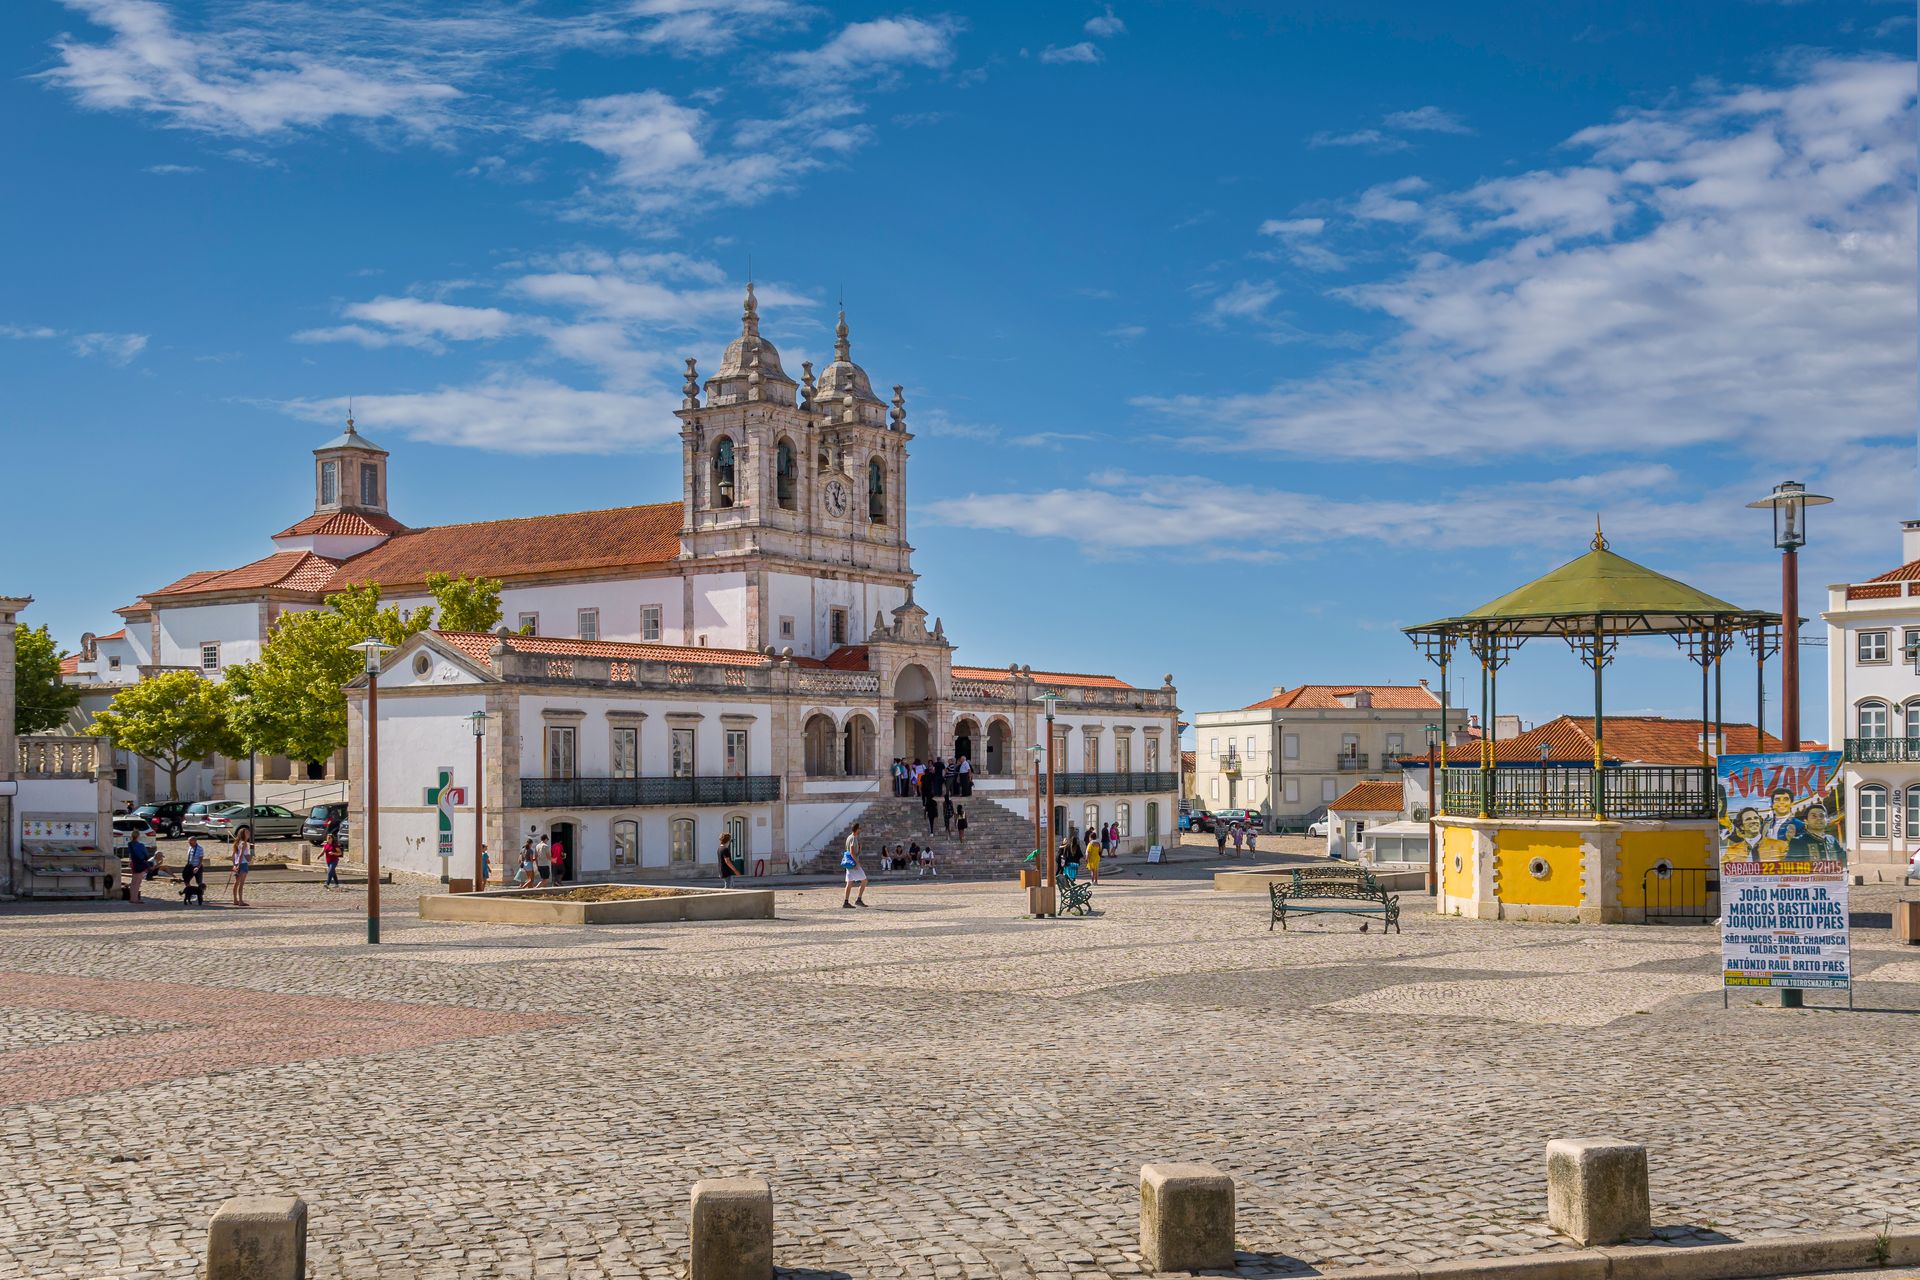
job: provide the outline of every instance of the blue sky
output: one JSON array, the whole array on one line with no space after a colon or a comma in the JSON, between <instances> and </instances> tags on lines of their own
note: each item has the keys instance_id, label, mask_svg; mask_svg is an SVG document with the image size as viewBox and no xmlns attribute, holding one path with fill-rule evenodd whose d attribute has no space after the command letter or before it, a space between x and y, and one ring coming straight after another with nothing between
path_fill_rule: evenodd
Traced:
<instances>
[{"instance_id":1,"label":"blue sky","mask_svg":"<svg viewBox=\"0 0 1920 1280\"><path fill-rule=\"evenodd\" d=\"M1176 676L1190 711L1245 704L1280 683L1409 680L1426 673L1398 628L1475 605L1584 550L1597 512L1619 552L1754 606L1778 590L1764 517L1742 506L1781 478L1799 478L1841 499L1814 521L1806 590L1896 564L1895 519L1916 513L1913 8L1891 3L1390 4L1353 0L907 8L729 0L381 5L20 0L3 12L7 274L0 310L12 500L0 513L0 588L28 593L65 642L115 625L108 610L189 570L247 562L309 503L308 450L334 431L351 394L364 431L393 452L392 509L414 525L676 498L678 366L690 354L710 368L736 320L748 259L789 370L829 349L835 300L844 294L856 355L880 385L905 384L914 443L908 494L923 596L971 661ZM1509 670L1502 707L1534 719L1587 708L1584 674L1566 651L1531 645ZM1615 709L1686 714L1698 688L1667 642L1641 641L1611 679ZM1752 679L1734 667L1729 708L1750 715Z\"/></svg>"}]
</instances>

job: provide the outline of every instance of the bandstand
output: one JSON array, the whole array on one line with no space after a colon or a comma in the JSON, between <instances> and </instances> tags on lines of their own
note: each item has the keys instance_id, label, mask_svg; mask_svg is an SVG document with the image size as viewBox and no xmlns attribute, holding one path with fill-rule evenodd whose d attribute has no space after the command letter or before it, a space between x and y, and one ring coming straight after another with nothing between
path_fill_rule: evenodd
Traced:
<instances>
[{"instance_id":1,"label":"bandstand","mask_svg":"<svg viewBox=\"0 0 1920 1280\"><path fill-rule=\"evenodd\" d=\"M1410 638L1440 670L1443 709L1456 651L1463 642L1479 667L1482 737L1471 765L1448 758L1444 723L1434 817L1439 877L1437 911L1473 918L1609 923L1642 921L1652 914L1709 918L1718 911L1715 755L1746 744L1725 742L1721 711L1723 658L1742 639L1761 670L1779 642L1779 615L1740 608L1615 554L1598 528L1588 553L1470 612L1405 629ZM1700 669L1702 741L1699 766L1637 766L1608 756L1603 737L1604 675L1622 639L1668 636ZM1559 637L1592 673L1594 758L1589 766L1516 758L1494 741L1500 671L1529 639Z\"/></svg>"}]
</instances>

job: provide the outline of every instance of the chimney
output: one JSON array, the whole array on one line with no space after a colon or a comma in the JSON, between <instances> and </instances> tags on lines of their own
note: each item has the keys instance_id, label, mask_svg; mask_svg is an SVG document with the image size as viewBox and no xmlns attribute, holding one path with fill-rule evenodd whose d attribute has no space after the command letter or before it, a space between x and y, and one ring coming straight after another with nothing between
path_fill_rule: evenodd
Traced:
<instances>
[{"instance_id":1,"label":"chimney","mask_svg":"<svg viewBox=\"0 0 1920 1280\"><path fill-rule=\"evenodd\" d=\"M1903 563L1911 563L1920 559L1920 519L1912 518L1902 521L1902 555Z\"/></svg>"},{"instance_id":2,"label":"chimney","mask_svg":"<svg viewBox=\"0 0 1920 1280\"><path fill-rule=\"evenodd\" d=\"M1281 696L1285 691L1285 686L1273 686L1271 696L1276 697Z\"/></svg>"}]
</instances>

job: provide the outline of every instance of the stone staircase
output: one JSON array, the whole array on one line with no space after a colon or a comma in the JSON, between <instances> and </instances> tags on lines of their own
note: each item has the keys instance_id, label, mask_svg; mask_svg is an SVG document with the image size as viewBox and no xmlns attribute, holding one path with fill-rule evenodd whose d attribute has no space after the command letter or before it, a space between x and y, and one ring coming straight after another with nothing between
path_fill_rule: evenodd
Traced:
<instances>
[{"instance_id":1,"label":"stone staircase","mask_svg":"<svg viewBox=\"0 0 1920 1280\"><path fill-rule=\"evenodd\" d=\"M924 848L930 841L935 850L936 870L941 877L985 879L1011 877L1034 847L1032 821L978 793L954 802L964 808L969 824L965 843L947 834L937 818L934 833L930 838L920 799L880 796L838 832L803 869L813 872L837 873L846 837L854 822L861 824L861 862L870 876L880 878L880 848L907 847L916 841ZM910 877L918 876L918 868L904 873Z\"/></svg>"}]
</instances>

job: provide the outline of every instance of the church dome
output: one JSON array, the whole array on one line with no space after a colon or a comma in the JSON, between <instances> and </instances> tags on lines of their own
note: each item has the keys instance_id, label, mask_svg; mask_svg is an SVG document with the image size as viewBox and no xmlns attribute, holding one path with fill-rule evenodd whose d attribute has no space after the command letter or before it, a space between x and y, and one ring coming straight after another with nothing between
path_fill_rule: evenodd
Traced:
<instances>
[{"instance_id":1,"label":"church dome","mask_svg":"<svg viewBox=\"0 0 1920 1280\"><path fill-rule=\"evenodd\" d=\"M706 384L710 397L743 396L756 376L763 389L768 384L781 384L790 389L797 385L782 367L776 346L760 334L757 306L752 284L748 283L743 305L741 333L726 347L719 368ZM765 397L791 404L792 394Z\"/></svg>"},{"instance_id":2,"label":"church dome","mask_svg":"<svg viewBox=\"0 0 1920 1280\"><path fill-rule=\"evenodd\" d=\"M884 403L873 393L869 377L863 368L851 360L849 332L844 311L839 312L836 328L835 357L819 374L816 402L831 408L843 404L845 396L850 393L858 403L884 407Z\"/></svg>"}]
</instances>

